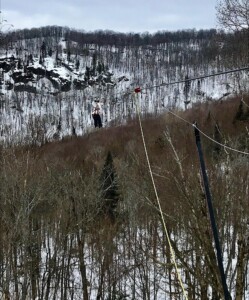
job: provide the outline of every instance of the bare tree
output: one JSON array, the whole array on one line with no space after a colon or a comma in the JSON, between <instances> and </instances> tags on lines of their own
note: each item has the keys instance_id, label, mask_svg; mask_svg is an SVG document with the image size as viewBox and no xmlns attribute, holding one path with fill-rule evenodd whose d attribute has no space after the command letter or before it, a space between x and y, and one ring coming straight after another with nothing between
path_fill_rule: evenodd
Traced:
<instances>
[{"instance_id":1,"label":"bare tree","mask_svg":"<svg viewBox=\"0 0 249 300\"><path fill-rule=\"evenodd\" d=\"M247 54L244 56L247 58L247 62L249 62L249 0L219 0L216 8L217 10L217 18L218 22L224 29L238 33L242 34L241 40L243 45L247 48ZM242 42L246 40L248 42Z\"/></svg>"},{"instance_id":2,"label":"bare tree","mask_svg":"<svg viewBox=\"0 0 249 300\"><path fill-rule=\"evenodd\" d=\"M219 0L216 8L217 12L217 15L218 23L224 28L235 31L249 28L249 1L247 0Z\"/></svg>"}]
</instances>

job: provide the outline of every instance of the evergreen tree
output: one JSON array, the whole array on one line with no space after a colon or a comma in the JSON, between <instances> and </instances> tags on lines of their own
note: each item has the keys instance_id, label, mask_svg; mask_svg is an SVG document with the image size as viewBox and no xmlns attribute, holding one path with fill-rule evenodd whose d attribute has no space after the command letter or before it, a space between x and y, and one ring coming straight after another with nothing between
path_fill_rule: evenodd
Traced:
<instances>
[{"instance_id":1,"label":"evergreen tree","mask_svg":"<svg viewBox=\"0 0 249 300\"><path fill-rule=\"evenodd\" d=\"M79 70L80 63L79 59L77 59L75 65L76 70Z\"/></svg>"},{"instance_id":2,"label":"evergreen tree","mask_svg":"<svg viewBox=\"0 0 249 300\"><path fill-rule=\"evenodd\" d=\"M203 94L201 90L201 82L199 79L197 82L197 95L202 95L203 97Z\"/></svg>"},{"instance_id":3,"label":"evergreen tree","mask_svg":"<svg viewBox=\"0 0 249 300\"><path fill-rule=\"evenodd\" d=\"M59 52L57 47L56 52L56 59L55 57L56 61L58 61L59 56Z\"/></svg>"},{"instance_id":4,"label":"evergreen tree","mask_svg":"<svg viewBox=\"0 0 249 300\"><path fill-rule=\"evenodd\" d=\"M87 82L90 78L90 69L87 65L86 67L85 76L85 80L87 80Z\"/></svg>"},{"instance_id":5,"label":"evergreen tree","mask_svg":"<svg viewBox=\"0 0 249 300\"><path fill-rule=\"evenodd\" d=\"M101 198L103 202L103 212L113 221L115 220L116 212L117 205L120 197L119 196L117 180L117 178L113 162L113 160L110 150L107 155L100 179L101 197Z\"/></svg>"},{"instance_id":6,"label":"evergreen tree","mask_svg":"<svg viewBox=\"0 0 249 300\"><path fill-rule=\"evenodd\" d=\"M67 55L67 60L70 61L71 57L71 52L72 51L68 50Z\"/></svg>"},{"instance_id":7,"label":"evergreen tree","mask_svg":"<svg viewBox=\"0 0 249 300\"><path fill-rule=\"evenodd\" d=\"M245 120L249 120L249 109L248 107L244 113L244 118Z\"/></svg>"},{"instance_id":8,"label":"evergreen tree","mask_svg":"<svg viewBox=\"0 0 249 300\"><path fill-rule=\"evenodd\" d=\"M33 64L34 63L33 59L33 55L31 53L28 58L31 63Z\"/></svg>"},{"instance_id":9,"label":"evergreen tree","mask_svg":"<svg viewBox=\"0 0 249 300\"><path fill-rule=\"evenodd\" d=\"M104 71L103 68L103 64L102 64L99 62L98 61L97 69L96 69L99 74L100 74Z\"/></svg>"},{"instance_id":10,"label":"evergreen tree","mask_svg":"<svg viewBox=\"0 0 249 300\"><path fill-rule=\"evenodd\" d=\"M219 126L216 122L214 130L214 140L215 140L219 143L223 142L222 141L222 138L221 133L219 127ZM214 158L218 159L221 152L221 146L218 144L214 144Z\"/></svg>"},{"instance_id":11,"label":"evergreen tree","mask_svg":"<svg viewBox=\"0 0 249 300\"><path fill-rule=\"evenodd\" d=\"M17 68L20 69L22 68L22 62L20 58L18 59Z\"/></svg>"},{"instance_id":12,"label":"evergreen tree","mask_svg":"<svg viewBox=\"0 0 249 300\"><path fill-rule=\"evenodd\" d=\"M188 75L185 76L185 81L184 90L185 100L189 100L188 99L190 88L191 81L189 79Z\"/></svg>"},{"instance_id":13,"label":"evergreen tree","mask_svg":"<svg viewBox=\"0 0 249 300\"><path fill-rule=\"evenodd\" d=\"M51 58L53 53L53 52L51 48L48 50L48 54Z\"/></svg>"},{"instance_id":14,"label":"evergreen tree","mask_svg":"<svg viewBox=\"0 0 249 300\"><path fill-rule=\"evenodd\" d=\"M97 61L97 54L95 53L93 53L92 60L92 75L95 76L96 67Z\"/></svg>"},{"instance_id":15,"label":"evergreen tree","mask_svg":"<svg viewBox=\"0 0 249 300\"><path fill-rule=\"evenodd\" d=\"M249 119L249 111L248 106L243 99L240 102L240 104L235 118L238 120L244 121Z\"/></svg>"},{"instance_id":16,"label":"evergreen tree","mask_svg":"<svg viewBox=\"0 0 249 300\"><path fill-rule=\"evenodd\" d=\"M243 103L241 100L237 111L235 116L235 120L234 121L238 120L241 121L245 120L244 107Z\"/></svg>"},{"instance_id":17,"label":"evergreen tree","mask_svg":"<svg viewBox=\"0 0 249 300\"><path fill-rule=\"evenodd\" d=\"M41 54L42 58L45 58L46 56L46 43L43 41L41 48Z\"/></svg>"}]
</instances>

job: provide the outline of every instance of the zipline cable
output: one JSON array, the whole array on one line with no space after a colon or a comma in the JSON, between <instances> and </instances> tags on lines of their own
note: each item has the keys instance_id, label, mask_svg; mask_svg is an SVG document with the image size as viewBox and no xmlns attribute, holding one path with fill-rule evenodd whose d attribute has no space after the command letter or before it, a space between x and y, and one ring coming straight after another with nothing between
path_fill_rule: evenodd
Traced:
<instances>
[{"instance_id":1,"label":"zipline cable","mask_svg":"<svg viewBox=\"0 0 249 300\"><path fill-rule=\"evenodd\" d=\"M215 140L209 136L199 129L199 127L198 126L198 130L201 134L214 143L215 143L226 149L231 150L231 151L246 155L249 155L249 153L244 151L241 151L236 149L223 144ZM176 114L169 110L167 110L167 112L173 115L177 118L192 126L196 128L196 125L192 123L191 123L185 119Z\"/></svg>"},{"instance_id":2,"label":"zipline cable","mask_svg":"<svg viewBox=\"0 0 249 300\"><path fill-rule=\"evenodd\" d=\"M230 70L225 71L217 73L200 76L176 81L166 83L162 83L158 85L155 85L150 87L146 87L145 90L147 90L160 87L163 86L171 85L181 83L191 82L191 81L203 79L207 78L212 77L218 76L231 73L242 71L249 70L249 67L242 67L242 68Z\"/></svg>"},{"instance_id":3,"label":"zipline cable","mask_svg":"<svg viewBox=\"0 0 249 300\"><path fill-rule=\"evenodd\" d=\"M166 224L164 218L163 212L162 210L160 201L155 183L153 175L149 158L146 144L142 125L140 112L140 108L137 102L138 102L136 96L137 94L141 92L141 88L136 88L134 94L136 110L137 110L139 123L142 139L146 158L150 175L155 194L162 222L164 230L170 249L170 251L173 262L183 293L186 300L188 300L188 297L186 291L184 287L180 273L177 266L174 249L173 248L170 239Z\"/></svg>"},{"instance_id":4,"label":"zipline cable","mask_svg":"<svg viewBox=\"0 0 249 300\"><path fill-rule=\"evenodd\" d=\"M248 155L249 155L249 153L247 152L238 150L225 145L220 143L212 138L210 137L198 128L198 131L204 136L213 142L227 149L241 154ZM195 124L191 124L195 127L196 129L196 125Z\"/></svg>"},{"instance_id":5,"label":"zipline cable","mask_svg":"<svg viewBox=\"0 0 249 300\"><path fill-rule=\"evenodd\" d=\"M177 81L167 82L162 82L161 84L150 86L144 88L140 88L141 92L144 91L156 88L159 88L163 86L173 85L176 84L189 82L193 81L207 78L212 77L218 76L226 74L232 73L249 70L249 67L241 67L241 68L230 70L220 72L212 74L209 74L201 76L189 78ZM134 90L135 89L129 90L129 89L125 92L120 92L115 94L118 95L126 95L133 94Z\"/></svg>"},{"instance_id":6,"label":"zipline cable","mask_svg":"<svg viewBox=\"0 0 249 300\"><path fill-rule=\"evenodd\" d=\"M140 108L137 102L136 94L137 95L142 92L142 89L139 87L133 91L136 109L137 111L142 140L146 158L151 179L155 194L164 230L170 249L171 256L183 293L186 300L188 300L188 296L184 287L180 273L177 266L174 250L172 246L162 210L160 201L155 183L148 154L147 148L144 135L141 119ZM248 152L241 151L225 145L218 142L207 135L196 126L195 124L191 123L178 115L169 110L166 110L171 114L180 119L186 123L194 127L196 131L197 131L213 142L225 148L238 153L242 154L249 155ZM189 81L208 77L215 76L228 73L245 70L249 70L249 67L223 72L216 74L212 74L207 76L203 76L185 80L163 84L163 83L159 85L145 88L148 89L155 88L160 86L172 84ZM225 297L229 300L230 298Z\"/></svg>"}]
</instances>

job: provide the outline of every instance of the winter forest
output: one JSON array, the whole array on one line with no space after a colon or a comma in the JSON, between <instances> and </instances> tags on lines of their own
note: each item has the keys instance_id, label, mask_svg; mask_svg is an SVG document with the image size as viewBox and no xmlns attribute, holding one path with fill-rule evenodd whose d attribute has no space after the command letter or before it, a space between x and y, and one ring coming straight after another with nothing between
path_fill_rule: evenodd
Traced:
<instances>
[{"instance_id":1,"label":"winter forest","mask_svg":"<svg viewBox=\"0 0 249 300\"><path fill-rule=\"evenodd\" d=\"M0 299L12 300L78 300L186 300L249 299L248 267L249 263L249 85L248 81L249 41L248 29L238 17L233 27L225 17L226 5L226 1L218 7L218 17L224 29L164 31L153 33L122 33L104 30L88 32L55 26L0 32L0 273ZM196 144L193 122L198 125L212 199L225 276L226 294L216 250ZM92 103L96 99L103 103L103 128L94 128L92 116ZM241 0L233 3L245 3L249 1Z\"/></svg>"}]
</instances>

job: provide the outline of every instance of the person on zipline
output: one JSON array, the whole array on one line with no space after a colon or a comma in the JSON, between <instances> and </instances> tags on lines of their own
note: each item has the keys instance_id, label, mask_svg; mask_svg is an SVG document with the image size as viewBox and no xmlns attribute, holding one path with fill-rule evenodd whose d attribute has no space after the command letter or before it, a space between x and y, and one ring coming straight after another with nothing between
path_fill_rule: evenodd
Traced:
<instances>
[{"instance_id":1,"label":"person on zipline","mask_svg":"<svg viewBox=\"0 0 249 300\"><path fill-rule=\"evenodd\" d=\"M101 112L102 114L101 109L102 102L101 104L99 100L95 100L94 102L93 100L92 107L93 107L92 116L94 120L94 124L95 128L97 127L101 128L102 127Z\"/></svg>"}]
</instances>

